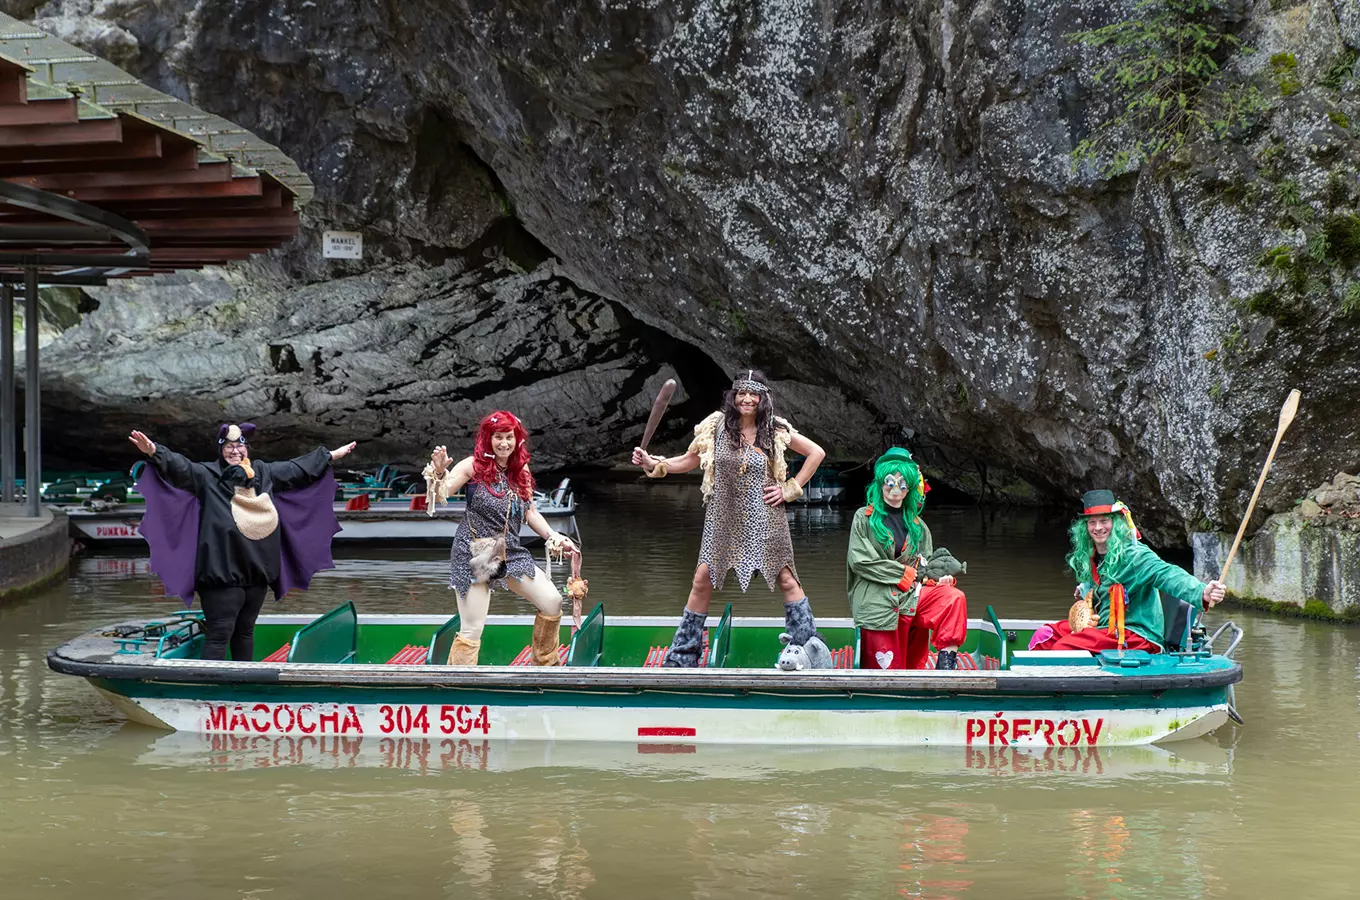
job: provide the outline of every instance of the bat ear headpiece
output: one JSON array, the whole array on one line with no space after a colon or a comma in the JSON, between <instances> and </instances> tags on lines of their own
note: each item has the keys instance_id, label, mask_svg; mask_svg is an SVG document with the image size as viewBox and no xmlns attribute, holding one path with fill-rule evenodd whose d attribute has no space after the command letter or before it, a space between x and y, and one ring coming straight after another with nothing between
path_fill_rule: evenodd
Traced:
<instances>
[{"instance_id":1,"label":"bat ear headpiece","mask_svg":"<svg viewBox=\"0 0 1360 900\"><path fill-rule=\"evenodd\" d=\"M229 442L247 444L257 427L251 423L232 424L222 423L219 428L217 439L218 444L222 445Z\"/></svg>"}]
</instances>

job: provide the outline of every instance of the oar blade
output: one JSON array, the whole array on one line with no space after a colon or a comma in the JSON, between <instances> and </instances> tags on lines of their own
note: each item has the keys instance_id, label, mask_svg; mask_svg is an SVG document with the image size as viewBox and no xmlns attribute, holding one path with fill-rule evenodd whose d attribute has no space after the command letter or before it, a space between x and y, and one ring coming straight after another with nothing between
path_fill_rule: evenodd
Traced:
<instances>
[{"instance_id":1,"label":"oar blade","mask_svg":"<svg viewBox=\"0 0 1360 900\"><path fill-rule=\"evenodd\" d=\"M1291 424L1297 413L1302 393L1297 389L1292 389L1280 411L1277 433L1283 433Z\"/></svg>"}]
</instances>

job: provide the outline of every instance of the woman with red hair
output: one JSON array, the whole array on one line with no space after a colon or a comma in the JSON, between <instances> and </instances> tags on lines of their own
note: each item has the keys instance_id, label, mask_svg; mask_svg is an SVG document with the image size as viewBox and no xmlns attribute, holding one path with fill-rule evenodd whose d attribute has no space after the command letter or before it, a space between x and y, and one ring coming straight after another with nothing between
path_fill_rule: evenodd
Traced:
<instances>
[{"instance_id":1,"label":"woman with red hair","mask_svg":"<svg viewBox=\"0 0 1360 900\"><path fill-rule=\"evenodd\" d=\"M532 641L534 665L557 666L563 596L518 539L523 522L547 541L550 551L575 547L567 537L553 530L533 504L534 480L528 465L527 431L517 417L502 409L486 416L479 425L472 455L451 466L445 445L436 447L424 472L427 485L427 511L432 516L436 506L467 486L467 509L452 542L450 587L456 591L461 626L446 662L450 665L476 665L492 589L507 588L536 607Z\"/></svg>"}]
</instances>

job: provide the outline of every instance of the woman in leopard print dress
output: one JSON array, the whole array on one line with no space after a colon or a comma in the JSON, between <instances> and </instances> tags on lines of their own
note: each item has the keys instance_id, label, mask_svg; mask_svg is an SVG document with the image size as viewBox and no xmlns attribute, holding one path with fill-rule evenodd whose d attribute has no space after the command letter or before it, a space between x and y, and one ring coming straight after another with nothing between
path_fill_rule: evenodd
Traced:
<instances>
[{"instance_id":1,"label":"woman in leopard print dress","mask_svg":"<svg viewBox=\"0 0 1360 900\"><path fill-rule=\"evenodd\" d=\"M699 424L687 453L675 458L656 458L637 447L632 458L651 478L702 468L706 510L700 556L683 616L663 665L671 667L696 667L712 592L722 588L729 571L735 570L742 591L747 591L753 574L759 571L772 592L777 585L784 597L786 626L792 644L803 645L816 631L810 604L797 578L784 504L798 498L826 454L821 448L773 413L773 394L765 376L755 369L740 373L724 397L723 407ZM784 454L788 448L807 457L796 476L789 479Z\"/></svg>"}]
</instances>

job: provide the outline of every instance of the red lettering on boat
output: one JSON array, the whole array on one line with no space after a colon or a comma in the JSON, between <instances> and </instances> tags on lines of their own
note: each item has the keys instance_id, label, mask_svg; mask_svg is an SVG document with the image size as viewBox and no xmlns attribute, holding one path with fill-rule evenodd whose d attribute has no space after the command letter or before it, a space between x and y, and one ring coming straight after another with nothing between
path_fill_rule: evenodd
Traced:
<instances>
[{"instance_id":1,"label":"red lettering on boat","mask_svg":"<svg viewBox=\"0 0 1360 900\"><path fill-rule=\"evenodd\" d=\"M984 719L971 718L966 721L966 745L972 745L974 738L981 738L986 732L986 725Z\"/></svg>"},{"instance_id":2,"label":"red lettering on boat","mask_svg":"<svg viewBox=\"0 0 1360 900\"><path fill-rule=\"evenodd\" d=\"M296 711L296 729L305 734L312 734L318 726L314 723L308 724L303 719L303 712L314 712L313 704L300 704Z\"/></svg>"},{"instance_id":3,"label":"red lettering on boat","mask_svg":"<svg viewBox=\"0 0 1360 900\"><path fill-rule=\"evenodd\" d=\"M327 731L326 726L329 722L331 734L339 732L339 711L337 706L331 712L320 715L318 720L320 729L323 734Z\"/></svg>"},{"instance_id":4,"label":"red lettering on boat","mask_svg":"<svg viewBox=\"0 0 1360 900\"><path fill-rule=\"evenodd\" d=\"M232 711L227 729L230 731L249 731L249 723L244 709L238 704Z\"/></svg>"},{"instance_id":5,"label":"red lettering on boat","mask_svg":"<svg viewBox=\"0 0 1360 900\"><path fill-rule=\"evenodd\" d=\"M995 744L999 742L1003 745L1008 745L1007 735L1009 724L1004 718L1001 718L1002 714L998 713L994 718L988 720L988 734L989 744Z\"/></svg>"},{"instance_id":6,"label":"red lettering on boat","mask_svg":"<svg viewBox=\"0 0 1360 900\"><path fill-rule=\"evenodd\" d=\"M257 733L263 733L269 730L270 726L270 721L268 717L270 710L270 705L263 703L257 703L252 709L253 714L251 721L251 725ZM260 717L261 713L265 714L262 721Z\"/></svg>"},{"instance_id":7,"label":"red lettering on boat","mask_svg":"<svg viewBox=\"0 0 1360 900\"><path fill-rule=\"evenodd\" d=\"M1018 740L1022 737L1034 733L1031 719L1016 719L1012 721L1011 736L1011 740Z\"/></svg>"},{"instance_id":8,"label":"red lettering on boat","mask_svg":"<svg viewBox=\"0 0 1360 900\"><path fill-rule=\"evenodd\" d=\"M210 705L206 726L206 730L210 732L217 731L225 731L227 728L227 707L223 704L218 704L214 705Z\"/></svg>"},{"instance_id":9,"label":"red lettering on boat","mask_svg":"<svg viewBox=\"0 0 1360 900\"><path fill-rule=\"evenodd\" d=\"M340 733L344 734L348 733L351 727L362 735L363 729L355 709L352 705L347 707L347 713L340 726Z\"/></svg>"},{"instance_id":10,"label":"red lettering on boat","mask_svg":"<svg viewBox=\"0 0 1360 900\"><path fill-rule=\"evenodd\" d=\"M1034 735L1039 735L1041 731L1049 747L1054 745L1053 735L1054 729L1054 724L1052 720L1045 719L1043 720L1036 720L1035 724Z\"/></svg>"},{"instance_id":11,"label":"red lettering on boat","mask_svg":"<svg viewBox=\"0 0 1360 900\"><path fill-rule=\"evenodd\" d=\"M275 730L279 732L293 732L296 721L296 715L290 705L285 704L274 707L273 714L273 722ZM286 726L281 719L281 713L287 713Z\"/></svg>"},{"instance_id":12,"label":"red lettering on boat","mask_svg":"<svg viewBox=\"0 0 1360 900\"><path fill-rule=\"evenodd\" d=\"M1096 745L1101 731L1103 727L1103 718L1098 718L1095 722L1093 730L1089 720L1083 718L1081 725L1086 737L1086 743L1091 746Z\"/></svg>"}]
</instances>

